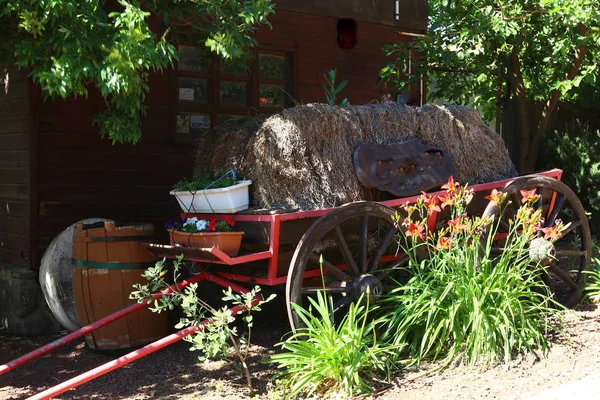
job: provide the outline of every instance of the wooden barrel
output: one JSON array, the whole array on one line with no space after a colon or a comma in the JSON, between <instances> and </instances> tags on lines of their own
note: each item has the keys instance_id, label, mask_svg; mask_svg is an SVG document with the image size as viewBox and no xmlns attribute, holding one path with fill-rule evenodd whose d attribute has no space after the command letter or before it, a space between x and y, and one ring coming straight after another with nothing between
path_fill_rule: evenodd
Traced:
<instances>
[{"instance_id":1,"label":"wooden barrel","mask_svg":"<svg viewBox=\"0 0 600 400\"><path fill-rule=\"evenodd\" d=\"M78 224L75 229L73 239L73 289L77 314L82 327L135 303L129 297L135 283L148 283L141 275L145 269L153 265L157 260L137 243L152 234L152 225L116 227L114 221L88 225ZM86 342L90 348L105 351L120 350L142 346L161 338L167 334L167 316L165 312L157 314L143 308L94 331L86 336Z\"/></svg>"}]
</instances>

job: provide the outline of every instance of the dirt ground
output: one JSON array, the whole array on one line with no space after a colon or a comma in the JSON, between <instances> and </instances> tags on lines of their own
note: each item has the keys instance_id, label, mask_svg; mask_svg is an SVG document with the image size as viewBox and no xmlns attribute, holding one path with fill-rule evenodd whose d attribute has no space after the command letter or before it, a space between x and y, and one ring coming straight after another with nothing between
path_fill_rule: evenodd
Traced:
<instances>
[{"instance_id":1,"label":"dirt ground","mask_svg":"<svg viewBox=\"0 0 600 400\"><path fill-rule=\"evenodd\" d=\"M436 365L422 366L421 370L407 372L396 377L391 385L372 397L386 399L524 399L537 400L553 398L546 391L581 379L593 381L600 359L600 311L595 305L583 306L568 315L570 339L554 339L547 358L537 359L533 356L511 362L508 367L500 365L486 371L480 371L462 366L454 366L441 372L434 372ZM236 399L251 398L242 375L231 362L215 361L205 364L198 361L195 353L188 351L188 343L180 342L63 394L58 398L67 399L147 399L151 398L170 399ZM76 342L0 376L0 400L26 398L110 360L107 356L93 353L86 349L82 342ZM268 393L273 386L274 366L264 362L276 349L275 345L287 330L285 317L272 315L269 323L264 321L257 326L250 364L256 389L256 398L265 399L280 398ZM13 337L0 335L0 363L8 361L56 338L52 337ZM577 398L593 398L585 395L586 386L576 382L563 387L560 398L573 395L572 387L578 388Z\"/></svg>"}]
</instances>

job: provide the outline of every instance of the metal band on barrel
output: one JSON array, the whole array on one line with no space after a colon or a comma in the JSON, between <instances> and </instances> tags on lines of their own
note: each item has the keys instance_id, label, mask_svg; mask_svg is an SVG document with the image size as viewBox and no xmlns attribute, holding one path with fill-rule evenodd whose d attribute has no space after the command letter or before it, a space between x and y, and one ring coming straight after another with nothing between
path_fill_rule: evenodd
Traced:
<instances>
[{"instance_id":1,"label":"metal band on barrel","mask_svg":"<svg viewBox=\"0 0 600 400\"><path fill-rule=\"evenodd\" d=\"M73 265L82 267L86 268L105 269L118 269L122 270L135 269L145 269L155 264L152 262L140 262L136 263L132 262L131 263L123 262L102 262L82 260L77 259L73 258L72 261Z\"/></svg>"}]
</instances>

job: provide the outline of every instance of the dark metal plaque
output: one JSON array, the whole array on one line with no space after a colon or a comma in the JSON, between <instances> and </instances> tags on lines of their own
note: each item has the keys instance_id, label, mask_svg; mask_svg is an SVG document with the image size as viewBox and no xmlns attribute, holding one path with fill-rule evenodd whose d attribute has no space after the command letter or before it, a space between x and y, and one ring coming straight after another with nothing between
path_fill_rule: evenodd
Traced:
<instances>
[{"instance_id":1,"label":"dark metal plaque","mask_svg":"<svg viewBox=\"0 0 600 400\"><path fill-rule=\"evenodd\" d=\"M354 153L354 163L357 176L362 185L369 188L378 188L400 197L410 196L436 188L447 182L450 176L456 176L456 169L453 160L447 152L443 149L433 147L424 143L419 139L412 139L404 142L382 145L366 143L360 143Z\"/></svg>"}]
</instances>

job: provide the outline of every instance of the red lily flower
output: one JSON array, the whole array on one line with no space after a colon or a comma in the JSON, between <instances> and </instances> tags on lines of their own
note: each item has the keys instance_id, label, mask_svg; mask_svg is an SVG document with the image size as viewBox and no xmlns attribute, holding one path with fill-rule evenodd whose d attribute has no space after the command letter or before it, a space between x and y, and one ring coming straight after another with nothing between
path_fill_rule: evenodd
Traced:
<instances>
[{"instance_id":1,"label":"red lily flower","mask_svg":"<svg viewBox=\"0 0 600 400\"><path fill-rule=\"evenodd\" d=\"M521 199L522 204L530 203L531 202L532 203L538 200L540 196L536 193L536 189L535 188L528 191L529 190L520 190L520 192L522 196L522 201Z\"/></svg>"},{"instance_id":2,"label":"red lily flower","mask_svg":"<svg viewBox=\"0 0 600 400\"><path fill-rule=\"evenodd\" d=\"M409 237L424 239L424 226L420 224L416 224L412 222L411 222L408 227L407 231L405 233L406 236Z\"/></svg>"}]
</instances>

